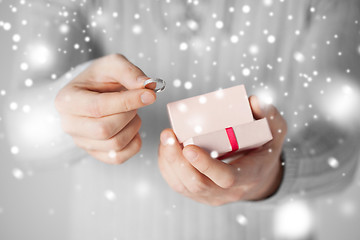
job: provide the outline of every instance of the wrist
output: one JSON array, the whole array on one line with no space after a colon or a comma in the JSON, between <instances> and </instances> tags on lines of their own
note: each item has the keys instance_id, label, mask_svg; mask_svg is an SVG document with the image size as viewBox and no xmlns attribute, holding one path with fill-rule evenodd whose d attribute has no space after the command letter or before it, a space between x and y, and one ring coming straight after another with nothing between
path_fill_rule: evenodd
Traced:
<instances>
[{"instance_id":1,"label":"wrist","mask_svg":"<svg viewBox=\"0 0 360 240\"><path fill-rule=\"evenodd\" d=\"M278 158L278 159L275 164L271 167L271 169L267 175L268 176L261 179L263 180L255 194L252 200L263 200L270 197L276 193L280 187L281 184L283 179L284 170L283 157L283 153L281 153Z\"/></svg>"}]
</instances>

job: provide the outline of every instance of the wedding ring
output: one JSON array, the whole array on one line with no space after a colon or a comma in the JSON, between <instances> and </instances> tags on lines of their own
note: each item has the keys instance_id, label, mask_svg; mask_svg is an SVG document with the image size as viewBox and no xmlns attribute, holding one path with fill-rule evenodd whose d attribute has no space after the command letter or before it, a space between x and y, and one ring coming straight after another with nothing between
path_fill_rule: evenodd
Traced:
<instances>
[{"instance_id":1,"label":"wedding ring","mask_svg":"<svg viewBox=\"0 0 360 240\"><path fill-rule=\"evenodd\" d=\"M156 88L154 90L155 93L161 92L164 91L164 90L166 86L166 82L164 80L157 78L153 79L149 79L144 82L144 86L145 88L148 84L152 83L156 83Z\"/></svg>"}]
</instances>

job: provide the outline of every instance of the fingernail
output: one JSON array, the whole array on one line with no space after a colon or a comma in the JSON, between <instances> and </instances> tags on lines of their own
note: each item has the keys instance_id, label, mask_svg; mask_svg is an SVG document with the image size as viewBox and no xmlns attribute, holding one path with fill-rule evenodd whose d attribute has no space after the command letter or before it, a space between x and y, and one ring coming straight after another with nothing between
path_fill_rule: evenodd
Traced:
<instances>
[{"instance_id":1,"label":"fingernail","mask_svg":"<svg viewBox=\"0 0 360 240\"><path fill-rule=\"evenodd\" d=\"M167 145L171 145L175 144L175 138L168 133L169 132L165 132L163 133L162 133L160 138L162 145L166 146Z\"/></svg>"},{"instance_id":2,"label":"fingernail","mask_svg":"<svg viewBox=\"0 0 360 240\"><path fill-rule=\"evenodd\" d=\"M150 78L144 75L139 76L137 77L137 81L142 83L146 81L147 79L151 79Z\"/></svg>"},{"instance_id":3,"label":"fingernail","mask_svg":"<svg viewBox=\"0 0 360 240\"><path fill-rule=\"evenodd\" d=\"M184 152L185 157L190 161L193 162L191 161L195 161L198 155L198 153L193 150L189 149L185 149Z\"/></svg>"},{"instance_id":4,"label":"fingernail","mask_svg":"<svg viewBox=\"0 0 360 240\"><path fill-rule=\"evenodd\" d=\"M267 104L258 97L256 97L256 98L261 109L263 114L265 113L267 106Z\"/></svg>"},{"instance_id":5,"label":"fingernail","mask_svg":"<svg viewBox=\"0 0 360 240\"><path fill-rule=\"evenodd\" d=\"M260 113L259 113L261 116L261 118L264 117L264 108L263 104L257 96L253 96L257 105L258 105L260 109Z\"/></svg>"},{"instance_id":6,"label":"fingernail","mask_svg":"<svg viewBox=\"0 0 360 240\"><path fill-rule=\"evenodd\" d=\"M148 92L144 92L141 96L141 101L145 104L147 105L153 103L155 99L155 97L153 96L154 95Z\"/></svg>"}]
</instances>

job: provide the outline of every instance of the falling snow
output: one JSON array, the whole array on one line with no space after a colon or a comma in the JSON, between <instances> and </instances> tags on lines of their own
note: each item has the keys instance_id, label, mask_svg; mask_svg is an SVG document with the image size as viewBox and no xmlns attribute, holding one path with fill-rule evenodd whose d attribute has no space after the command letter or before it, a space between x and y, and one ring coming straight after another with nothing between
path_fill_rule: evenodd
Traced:
<instances>
[{"instance_id":1,"label":"falling snow","mask_svg":"<svg viewBox=\"0 0 360 240\"><path fill-rule=\"evenodd\" d=\"M248 223L248 222L247 218L243 215L239 214L236 218L236 220L238 223L239 224L242 226L246 226Z\"/></svg>"},{"instance_id":2,"label":"falling snow","mask_svg":"<svg viewBox=\"0 0 360 240\"><path fill-rule=\"evenodd\" d=\"M271 35L270 34L267 38L267 41L271 44L275 43L276 39L275 36Z\"/></svg>"},{"instance_id":3,"label":"falling snow","mask_svg":"<svg viewBox=\"0 0 360 240\"><path fill-rule=\"evenodd\" d=\"M92 45L102 43L109 47L109 51L118 51L125 46L130 60L152 73L163 75L170 84L169 96L174 100L187 96L193 96L197 91L220 89L228 84L234 85L245 84L249 93L257 95L263 104L273 104L279 107L282 115L293 118L288 127L297 132L306 128L311 129L313 123L327 121L335 128L353 117L358 101L359 89L349 80L359 72L348 59L348 53L353 58L360 56L360 46L358 42L349 49L332 49L345 38L342 31L325 33L321 41L310 44L304 41L300 46L296 44L306 38L308 31L300 24L297 12L286 12L279 14L276 8L286 5L284 0L261 0L259 6L252 2L247 5L227 5L224 10L212 9L203 20L200 9L207 1L188 0L183 14L178 10L174 16L170 7L178 3L173 0L166 0L160 14L153 19L151 15L155 10L145 2L139 4L138 8L130 9L125 18L120 9L97 6L86 20L82 21L80 12L64 7L57 9L55 17L42 26L36 26L36 31L30 40L23 30L33 29L34 19L21 17L17 25L2 15L0 21L0 29L7 48L19 57L14 66L22 74L19 78L20 85L27 91L34 91L47 80L54 82L68 70L75 67L89 55L96 50ZM0 97L8 98L4 108L13 115L20 114L25 121L19 128L23 135L21 140L34 144L36 137L44 137L47 149L42 148L38 143L36 151L47 151L58 143L50 140L49 136L54 133L55 115L36 112L38 106L47 101L47 94L46 90L32 99L24 101L9 94L11 89L1 86ZM310 207L305 202L285 202L276 210L274 219L275 225L274 231L281 238L302 237L311 232L313 218ZM152 194L160 188L140 169L139 174L129 182L133 196L154 203ZM120 200L125 194L111 190L112 186L104 185L96 198L101 198L107 205L116 206L111 203ZM349 172L339 172L340 158L326 156L322 158L322 164L327 171L348 178ZM358 207L356 201L346 200L338 203L334 200L330 201L343 216L351 217ZM313 21L325 25L333 19L331 14L323 15L320 7L308 6L307 12ZM324 49L333 57L331 62L341 61L342 68L339 76L326 69L319 68L327 63L320 54ZM9 14L16 15L31 5L28 0L20 0L6 8ZM20 143L14 142L5 149L14 159L27 153ZM32 172L12 167L7 172L11 179L22 180ZM171 203L165 211L168 217L175 216L174 210L182 211L181 204L170 202L176 199L163 197ZM154 158L145 152L140 155L142 167L147 168L154 166ZM305 96L289 111L283 106L284 102L292 102L297 93ZM243 227L251 223L245 215L236 212L235 221ZM51 216L60 211L51 204L44 207L43 211ZM155 139L148 130L140 132L144 144L148 144L149 139ZM253 18L260 10L269 22L259 28L261 20ZM196 123L191 126L193 133L202 134L205 130L201 124ZM85 212L90 216L102 216L102 209L89 209ZM113 161L117 156L117 151L107 149L104 154ZM282 16L282 26L280 31L273 27L276 17ZM190 112L192 106L180 104L176 107L183 113ZM49 15L56 8L56 4L43 5ZM196 100L204 106L211 101L202 95ZM315 145L307 149L313 157L317 156L318 150ZM282 50L287 46L286 37L291 40L291 53ZM166 140L166 145L175 145L176 139L171 137ZM85 192L87 184L76 184L78 190ZM265 151L272 155L277 153L276 149L267 147ZM219 90L216 95L219 101L224 97L223 91ZM72 1L82 7L87 5L86 1ZM218 151L211 151L210 156L216 159L219 155ZM238 174L246 173L246 168L241 169L237 167ZM241 17L238 25L229 21ZM300 140L287 138L287 142L292 143ZM276 128L275 133L282 134L284 130ZM0 133L0 139L6 138L6 133ZM295 86L296 93L286 86ZM294 153L305 152L298 147ZM0 121L4 122L6 118L2 114ZM0 0L0 4L3 8L5 1ZM359 27L359 22L356 20L352 22ZM54 88L49 88L49 93L54 92ZM344 139L339 145L348 143ZM60 133L56 139L64 137ZM117 31L124 34L119 37ZM4 211L0 206L0 214ZM353 62L360 61L357 57ZM65 80L72 80L72 76ZM67 61L71 58L74 62Z\"/></svg>"},{"instance_id":4,"label":"falling snow","mask_svg":"<svg viewBox=\"0 0 360 240\"><path fill-rule=\"evenodd\" d=\"M17 168L14 168L12 171L12 173L13 177L19 180L22 180L24 177L24 173L21 169Z\"/></svg>"},{"instance_id":5,"label":"falling snow","mask_svg":"<svg viewBox=\"0 0 360 240\"><path fill-rule=\"evenodd\" d=\"M181 80L179 79L175 79L173 82L173 86L177 88L181 86Z\"/></svg>"},{"instance_id":6,"label":"falling snow","mask_svg":"<svg viewBox=\"0 0 360 240\"><path fill-rule=\"evenodd\" d=\"M336 158L332 157L331 156L328 160L328 165L332 168L338 168L339 164L338 160Z\"/></svg>"},{"instance_id":7,"label":"falling snow","mask_svg":"<svg viewBox=\"0 0 360 240\"><path fill-rule=\"evenodd\" d=\"M184 51L188 49L188 44L184 42L182 42L181 44L180 42L179 49L182 51Z\"/></svg>"},{"instance_id":8,"label":"falling snow","mask_svg":"<svg viewBox=\"0 0 360 240\"><path fill-rule=\"evenodd\" d=\"M115 195L114 191L110 190L106 190L104 193L105 198L109 201L115 201L117 198L116 193Z\"/></svg>"},{"instance_id":9,"label":"falling snow","mask_svg":"<svg viewBox=\"0 0 360 240\"><path fill-rule=\"evenodd\" d=\"M251 9L250 6L246 5L245 4L242 8L242 12L248 14L246 13L250 13Z\"/></svg>"}]
</instances>

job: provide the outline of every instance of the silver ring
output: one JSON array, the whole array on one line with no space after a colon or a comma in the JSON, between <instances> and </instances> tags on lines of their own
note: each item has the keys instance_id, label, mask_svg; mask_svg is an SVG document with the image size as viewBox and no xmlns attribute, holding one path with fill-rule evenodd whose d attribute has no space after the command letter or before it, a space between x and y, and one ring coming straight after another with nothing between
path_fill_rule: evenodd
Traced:
<instances>
[{"instance_id":1,"label":"silver ring","mask_svg":"<svg viewBox=\"0 0 360 240\"><path fill-rule=\"evenodd\" d=\"M151 83L156 83L156 86L160 85L160 87L155 88L154 91L156 93L164 91L164 90L166 86L166 82L164 80L157 78L153 79L149 79L144 82L144 87L147 87L145 86Z\"/></svg>"}]
</instances>

